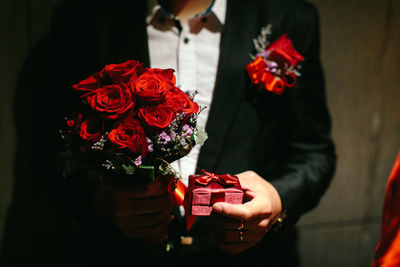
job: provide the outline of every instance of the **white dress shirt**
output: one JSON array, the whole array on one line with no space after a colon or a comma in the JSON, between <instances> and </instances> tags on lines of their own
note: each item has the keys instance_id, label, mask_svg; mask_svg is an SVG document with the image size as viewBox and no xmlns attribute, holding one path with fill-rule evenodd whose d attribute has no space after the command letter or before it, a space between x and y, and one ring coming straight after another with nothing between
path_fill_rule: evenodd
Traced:
<instances>
[{"instance_id":1,"label":"white dress shirt","mask_svg":"<svg viewBox=\"0 0 400 267\"><path fill-rule=\"evenodd\" d=\"M220 49L220 42L222 29L225 21L226 9L226 0L215 0L207 10L203 13L195 16L188 20L185 24L181 25L178 18L174 17L158 5L156 1L148 0L149 14L147 17L147 25L148 43L150 59L150 64L152 68L171 68L175 70L177 86L184 91L199 91L194 100L201 106L207 106L207 108L200 113L198 120L198 124L205 127L206 125L212 100L217 73ZM195 173L198 159L201 147L195 146L188 155L172 163L172 166L182 175L183 181L187 186L188 176Z\"/></svg>"}]
</instances>

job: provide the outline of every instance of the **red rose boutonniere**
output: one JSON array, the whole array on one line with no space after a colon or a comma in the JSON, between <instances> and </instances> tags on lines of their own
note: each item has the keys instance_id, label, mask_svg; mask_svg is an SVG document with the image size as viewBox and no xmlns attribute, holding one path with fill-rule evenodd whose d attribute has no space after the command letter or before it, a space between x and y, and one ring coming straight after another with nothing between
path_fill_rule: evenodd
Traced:
<instances>
[{"instance_id":1,"label":"red rose boutonniere","mask_svg":"<svg viewBox=\"0 0 400 267\"><path fill-rule=\"evenodd\" d=\"M296 82L296 78L301 74L295 69L299 67L299 63L304 60L303 56L297 52L287 34L284 34L275 41L271 43L267 42L267 38L271 33L271 25L262 28L261 34L258 38L253 40L255 48L257 52L253 61L246 66L246 69L250 77L253 84L258 84L260 89L269 91L278 95L282 94L287 87L293 87Z\"/></svg>"}]
</instances>

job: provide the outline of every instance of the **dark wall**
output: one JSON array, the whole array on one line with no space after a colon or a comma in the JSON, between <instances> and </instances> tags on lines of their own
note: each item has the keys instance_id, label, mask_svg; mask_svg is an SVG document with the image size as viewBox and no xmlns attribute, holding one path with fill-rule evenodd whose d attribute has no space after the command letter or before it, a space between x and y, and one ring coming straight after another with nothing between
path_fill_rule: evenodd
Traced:
<instances>
[{"instance_id":1,"label":"dark wall","mask_svg":"<svg viewBox=\"0 0 400 267\"><path fill-rule=\"evenodd\" d=\"M322 59L326 75L328 103L333 117L333 134L336 142L339 159L338 168L334 181L318 208L303 217L299 224L300 236L300 249L303 266L350 266L368 266L374 253L374 249L379 237L380 217L385 185L397 152L400 147L400 62L400 1L393 0L311 0L320 10L322 46ZM11 236L22 245L17 252L3 246L3 250L10 252L0 262L17 262L25 257L32 257L30 247L38 240L38 234L45 227L36 223L49 211L41 211L29 174L29 170L25 170L25 179L18 186L24 188L19 203L13 202L15 183L14 178L16 171L25 165L14 158L17 143L13 118L13 106L16 82L24 60L30 50L48 28L52 9L59 0L1 0L0 5L0 74L2 82L0 92L0 167L1 171L0 186L0 239ZM16 214L21 219L13 228L5 227L7 215ZM62 241L63 237L57 238Z\"/></svg>"},{"instance_id":2,"label":"dark wall","mask_svg":"<svg viewBox=\"0 0 400 267\"><path fill-rule=\"evenodd\" d=\"M21 98L29 98L29 95L17 94L16 88L20 82L21 71L28 54L49 26L52 9L58 1L54 0L1 0L0 5L0 32L1 36L0 47L0 76L2 82L0 92L0 165L1 172L0 185L0 245L1 253L0 266L26 266L26 262L31 262L42 245L52 249L46 251L49 255L48 259L51 260L53 255L64 253L63 245L67 239L64 233L64 229L53 222L63 220L53 204L42 205L44 200L31 176L31 172L24 156L25 145L17 140L15 103L24 103L24 101L16 101L16 97ZM24 111L28 114L29 110L22 110L20 106L19 117L24 117ZM38 151L37 157L42 157L41 151ZM46 235L41 234L46 231Z\"/></svg>"},{"instance_id":3,"label":"dark wall","mask_svg":"<svg viewBox=\"0 0 400 267\"><path fill-rule=\"evenodd\" d=\"M380 219L386 182L400 145L400 50L400 0L311 0L319 9L321 23L322 59L326 76L328 101L333 120L333 133L337 146L337 151L339 159L337 172L332 185L317 209L303 217L299 224L300 234L300 246L303 258L304 266L369 266L379 235Z\"/></svg>"}]
</instances>

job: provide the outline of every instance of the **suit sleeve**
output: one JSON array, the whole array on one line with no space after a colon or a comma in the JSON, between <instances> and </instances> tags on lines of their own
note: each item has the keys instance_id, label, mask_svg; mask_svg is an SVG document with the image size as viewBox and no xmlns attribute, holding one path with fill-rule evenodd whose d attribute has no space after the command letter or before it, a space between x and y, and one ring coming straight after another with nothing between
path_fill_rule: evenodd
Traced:
<instances>
[{"instance_id":1,"label":"suit sleeve","mask_svg":"<svg viewBox=\"0 0 400 267\"><path fill-rule=\"evenodd\" d=\"M319 55L319 19L316 9L310 5L307 5L307 14L311 15L301 17L302 25L296 23L296 16L289 24L294 26L289 31L294 33L293 43L299 48L306 60L302 62L301 77L297 80L298 87L292 90L288 99L288 107L286 115L287 122L284 130L288 132L288 155L285 159L280 170L272 180L272 184L277 190L281 198L283 207L287 212L287 221L297 221L300 215L316 206L329 185L334 173L336 162L335 148L331 136L331 121L325 98L324 78Z\"/></svg>"}]
</instances>

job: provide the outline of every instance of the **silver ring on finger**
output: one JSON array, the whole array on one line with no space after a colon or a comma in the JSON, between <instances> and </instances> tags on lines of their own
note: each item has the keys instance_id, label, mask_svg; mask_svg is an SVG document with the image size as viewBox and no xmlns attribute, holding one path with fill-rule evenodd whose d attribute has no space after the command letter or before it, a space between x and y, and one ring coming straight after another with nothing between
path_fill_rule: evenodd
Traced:
<instances>
[{"instance_id":1,"label":"silver ring on finger","mask_svg":"<svg viewBox=\"0 0 400 267\"><path fill-rule=\"evenodd\" d=\"M244 223L243 220L237 230L240 231L242 231L244 228Z\"/></svg>"},{"instance_id":2,"label":"silver ring on finger","mask_svg":"<svg viewBox=\"0 0 400 267\"><path fill-rule=\"evenodd\" d=\"M239 240L240 244L242 242L244 242L244 232L241 230L239 233Z\"/></svg>"}]
</instances>

